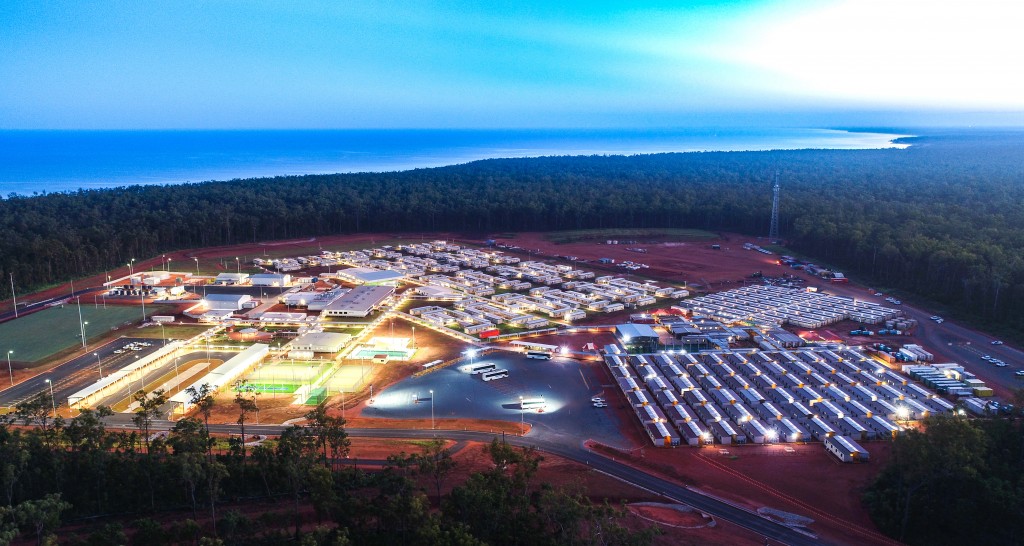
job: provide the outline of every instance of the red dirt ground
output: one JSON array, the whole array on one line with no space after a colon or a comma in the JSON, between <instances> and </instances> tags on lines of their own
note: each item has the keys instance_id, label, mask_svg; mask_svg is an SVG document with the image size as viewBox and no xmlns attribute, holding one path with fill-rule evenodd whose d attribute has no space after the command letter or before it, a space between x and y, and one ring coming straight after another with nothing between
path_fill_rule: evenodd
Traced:
<instances>
[{"instance_id":1,"label":"red dirt ground","mask_svg":"<svg viewBox=\"0 0 1024 546\"><path fill-rule=\"evenodd\" d=\"M580 268L623 275L631 273L654 279L677 283L685 282L703 285L708 282L713 285L732 284L729 288L737 286L736 282L759 270L768 275L779 275L793 272L789 268L775 264L776 257L742 249L743 242L755 240L737 235L722 234L720 239L712 241L704 240L688 242L663 242L650 244L616 245L599 244L595 241L559 244L549 241L543 232L519 233L512 239L503 239L499 241L522 247L528 251L506 251L541 259L564 255L575 256L589 263L579 264ZM618 263L629 261L646 264L650 267L634 272L616 266L596 263L598 258L613 258ZM646 253L627 251L626 247L647 249ZM712 242L723 245L721 250L711 250Z\"/></svg>"}]
</instances>

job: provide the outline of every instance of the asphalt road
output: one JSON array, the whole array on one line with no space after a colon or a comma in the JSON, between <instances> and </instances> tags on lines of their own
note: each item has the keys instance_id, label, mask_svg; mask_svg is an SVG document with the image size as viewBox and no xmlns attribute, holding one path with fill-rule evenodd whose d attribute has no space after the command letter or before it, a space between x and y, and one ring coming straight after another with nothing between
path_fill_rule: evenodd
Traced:
<instances>
[{"instance_id":1,"label":"asphalt road","mask_svg":"<svg viewBox=\"0 0 1024 546\"><path fill-rule=\"evenodd\" d=\"M50 385L45 381L50 380L53 384L53 394L58 406L66 403L69 396L101 378L98 368L102 367L104 377L130 364L136 360L159 349L160 340L136 338L118 338L99 347L91 348L90 352L12 386L6 385L0 392L0 406L13 406L49 389ZM126 351L120 354L114 352L134 341L148 342L152 345L139 351Z\"/></svg>"},{"instance_id":2,"label":"asphalt road","mask_svg":"<svg viewBox=\"0 0 1024 546\"><path fill-rule=\"evenodd\" d=\"M557 455L587 466L612 477L662 496L667 500L683 503L713 516L736 524L775 542L796 546L826 545L820 538L805 534L734 505L686 488L605 457L576 444L566 443L564 437L549 438L542 432L532 432L524 437L501 435L502 439L510 444L522 447L534 447L541 451ZM482 432L406 429L364 429L354 428L346 430L351 437L424 439L437 437L460 441L490 442L498 435ZM282 425L247 425L247 434L279 435L287 427ZM131 415L119 415L108 418L108 425L134 429L130 421ZM221 434L239 434L238 425L210 425L211 432ZM153 431L170 430L174 423L167 421L154 421L151 427Z\"/></svg>"},{"instance_id":3,"label":"asphalt road","mask_svg":"<svg viewBox=\"0 0 1024 546\"><path fill-rule=\"evenodd\" d=\"M984 381L1003 396L1009 396L1011 390L1024 387L1024 378L1015 376L1013 372L1024 369L1024 352L1008 345L992 345L993 337L946 320L941 325L930 319L935 313L905 304L897 306L885 301L885 296L871 296L868 291L862 288L838 285L822 286L822 290L841 296L854 297L860 300L876 302L882 305L902 310L910 318L917 319L919 324L915 335L906 337L904 343L919 343L928 351L936 354L936 362L952 361L964 365L965 369ZM1003 360L1009 366L1002 368L980 358L984 355L989 355ZM863 338L867 344L872 338Z\"/></svg>"}]
</instances>

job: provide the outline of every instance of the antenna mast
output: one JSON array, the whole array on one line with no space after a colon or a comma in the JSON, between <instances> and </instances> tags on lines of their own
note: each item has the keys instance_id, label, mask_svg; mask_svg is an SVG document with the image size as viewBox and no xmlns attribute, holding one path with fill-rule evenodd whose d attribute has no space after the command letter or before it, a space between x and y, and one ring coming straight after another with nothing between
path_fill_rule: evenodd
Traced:
<instances>
[{"instance_id":1,"label":"antenna mast","mask_svg":"<svg viewBox=\"0 0 1024 546\"><path fill-rule=\"evenodd\" d=\"M776 170L773 191L772 189L773 195L771 219L769 235L769 243L779 243L779 196L780 189L779 180L779 174Z\"/></svg>"}]
</instances>

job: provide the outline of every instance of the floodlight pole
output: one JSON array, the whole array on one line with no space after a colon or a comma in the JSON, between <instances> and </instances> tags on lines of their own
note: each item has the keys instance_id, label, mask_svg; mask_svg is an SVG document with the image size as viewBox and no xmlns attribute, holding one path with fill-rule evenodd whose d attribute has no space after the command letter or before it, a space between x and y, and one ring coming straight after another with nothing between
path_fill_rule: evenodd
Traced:
<instances>
[{"instance_id":1,"label":"floodlight pole","mask_svg":"<svg viewBox=\"0 0 1024 546\"><path fill-rule=\"evenodd\" d=\"M51 403L53 411L53 417L56 418L57 416L55 402L52 385L52 381L49 379L45 379L46 383L48 384L51 397Z\"/></svg>"},{"instance_id":2,"label":"floodlight pole","mask_svg":"<svg viewBox=\"0 0 1024 546\"><path fill-rule=\"evenodd\" d=\"M11 384L11 386L14 386L13 371L12 365L11 362L11 355L13 352L13 350L8 350L7 353L7 360L9 365L9 369Z\"/></svg>"},{"instance_id":3,"label":"floodlight pole","mask_svg":"<svg viewBox=\"0 0 1024 546\"><path fill-rule=\"evenodd\" d=\"M12 295L13 300L14 304L14 314L15 318L18 318L17 303L15 290L14 285L13 277L13 273L10 273L10 279Z\"/></svg>"},{"instance_id":4,"label":"floodlight pole","mask_svg":"<svg viewBox=\"0 0 1024 546\"><path fill-rule=\"evenodd\" d=\"M94 352L94 356L96 356L98 365L100 379L104 378L103 377L102 372L102 365L101 360L98 354L98 352Z\"/></svg>"},{"instance_id":5,"label":"floodlight pole","mask_svg":"<svg viewBox=\"0 0 1024 546\"><path fill-rule=\"evenodd\" d=\"M431 396L431 429L433 430L435 429L434 408L434 391L431 389L429 392Z\"/></svg>"}]
</instances>

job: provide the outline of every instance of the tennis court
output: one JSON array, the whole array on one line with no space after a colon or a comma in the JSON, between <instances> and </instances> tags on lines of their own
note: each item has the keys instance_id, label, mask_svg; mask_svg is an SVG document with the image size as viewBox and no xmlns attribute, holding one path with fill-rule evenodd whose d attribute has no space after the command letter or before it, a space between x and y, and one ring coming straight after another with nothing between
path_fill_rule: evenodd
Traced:
<instances>
[{"instance_id":1,"label":"tennis court","mask_svg":"<svg viewBox=\"0 0 1024 546\"><path fill-rule=\"evenodd\" d=\"M35 363L68 348L81 345L79 311L77 304L70 303L63 306L58 306L34 313L0 324L0 354L13 349L12 360L27 363ZM126 322L133 324L142 320L141 307L109 305L105 308L83 303L81 310L81 320L86 323L85 330L87 339L95 338L110 331L114 326L124 326ZM147 306L147 315L158 314L167 306Z\"/></svg>"}]
</instances>

